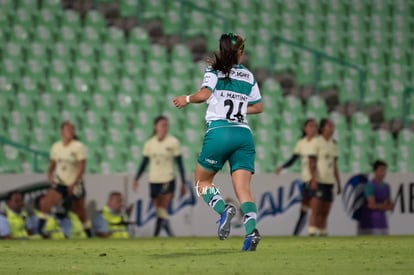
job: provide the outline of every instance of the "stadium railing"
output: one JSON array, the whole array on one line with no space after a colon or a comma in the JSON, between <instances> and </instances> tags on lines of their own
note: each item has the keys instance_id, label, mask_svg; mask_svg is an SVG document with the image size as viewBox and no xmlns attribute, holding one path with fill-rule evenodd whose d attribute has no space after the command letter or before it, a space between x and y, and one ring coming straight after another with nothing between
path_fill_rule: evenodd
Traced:
<instances>
[{"instance_id":1,"label":"stadium railing","mask_svg":"<svg viewBox=\"0 0 414 275\"><path fill-rule=\"evenodd\" d=\"M279 44L285 44L291 47L300 49L300 50L308 52L313 55L313 64L314 68L313 87L314 93L319 93L319 84L321 77L321 62L325 60L348 68L356 71L358 74L359 108L362 109L364 106L365 86L366 70L360 66L349 62L343 59L329 55L316 49L307 46L294 41L289 40L280 36L273 36L269 43L268 49L269 53L269 72L273 74L275 70L275 65L277 64L278 60L277 52L275 50Z\"/></svg>"},{"instance_id":2,"label":"stadium railing","mask_svg":"<svg viewBox=\"0 0 414 275\"><path fill-rule=\"evenodd\" d=\"M32 170L37 173L44 172L40 169L39 162L39 158L49 158L49 154L46 152L34 149L31 148L22 144L20 144L9 139L3 136L0 136L0 143L2 146L7 145L11 146L20 151L22 151L31 154L32 158Z\"/></svg>"}]
</instances>

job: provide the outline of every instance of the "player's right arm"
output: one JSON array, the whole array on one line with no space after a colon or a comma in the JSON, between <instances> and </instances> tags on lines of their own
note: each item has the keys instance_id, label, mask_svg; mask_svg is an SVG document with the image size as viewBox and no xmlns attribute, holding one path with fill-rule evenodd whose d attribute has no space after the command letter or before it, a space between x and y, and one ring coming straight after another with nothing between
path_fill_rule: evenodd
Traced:
<instances>
[{"instance_id":1,"label":"player's right arm","mask_svg":"<svg viewBox=\"0 0 414 275\"><path fill-rule=\"evenodd\" d=\"M56 144L55 144L51 147L50 154L50 158L48 170L48 182L52 185L56 184L55 183L53 176L56 166L57 155L56 148Z\"/></svg>"},{"instance_id":2,"label":"player's right arm","mask_svg":"<svg viewBox=\"0 0 414 275\"><path fill-rule=\"evenodd\" d=\"M133 188L134 192L136 192L138 191L139 183L139 179L145 170L149 162L149 158L146 156L145 155L138 170L133 183Z\"/></svg>"},{"instance_id":3,"label":"player's right arm","mask_svg":"<svg viewBox=\"0 0 414 275\"><path fill-rule=\"evenodd\" d=\"M56 184L55 183L53 178L53 174L55 170L56 165L56 161L51 159L49 163L48 174L48 182L52 185Z\"/></svg>"},{"instance_id":4,"label":"player's right arm","mask_svg":"<svg viewBox=\"0 0 414 275\"><path fill-rule=\"evenodd\" d=\"M298 158L299 158L299 154L296 154L294 153L289 160L288 160L282 165L278 167L277 166L276 173L276 174L280 174L280 172L284 169L288 168L295 163Z\"/></svg>"},{"instance_id":5,"label":"player's right arm","mask_svg":"<svg viewBox=\"0 0 414 275\"><path fill-rule=\"evenodd\" d=\"M192 103L201 103L206 101L210 98L211 94L211 92L208 88L204 87L194 94L188 96L184 95L178 97L173 100L174 105L179 109L185 107L187 104Z\"/></svg>"},{"instance_id":6,"label":"player's right arm","mask_svg":"<svg viewBox=\"0 0 414 275\"><path fill-rule=\"evenodd\" d=\"M298 141L295 146L293 154L289 160L288 160L282 165L276 168L276 169L275 173L278 175L284 169L288 168L295 163L295 161L299 158L301 150L299 149L301 148L300 145L301 144L300 141Z\"/></svg>"},{"instance_id":7,"label":"player's right arm","mask_svg":"<svg viewBox=\"0 0 414 275\"><path fill-rule=\"evenodd\" d=\"M204 75L203 81L201 85L201 87L199 91L191 95L183 95L178 97L173 100L174 105L178 108L180 109L186 106L187 104L192 103L201 103L207 101L210 97L212 93L215 89L218 81L218 78L216 72L210 67L208 67L205 72Z\"/></svg>"}]
</instances>

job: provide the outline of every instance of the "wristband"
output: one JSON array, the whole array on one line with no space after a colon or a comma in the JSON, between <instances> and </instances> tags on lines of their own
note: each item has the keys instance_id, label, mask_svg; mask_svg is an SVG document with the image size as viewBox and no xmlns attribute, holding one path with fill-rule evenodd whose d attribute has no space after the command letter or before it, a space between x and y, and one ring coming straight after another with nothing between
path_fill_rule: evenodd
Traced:
<instances>
[{"instance_id":1,"label":"wristband","mask_svg":"<svg viewBox=\"0 0 414 275\"><path fill-rule=\"evenodd\" d=\"M191 103L190 100L190 95L187 95L186 97L186 101L187 103Z\"/></svg>"}]
</instances>

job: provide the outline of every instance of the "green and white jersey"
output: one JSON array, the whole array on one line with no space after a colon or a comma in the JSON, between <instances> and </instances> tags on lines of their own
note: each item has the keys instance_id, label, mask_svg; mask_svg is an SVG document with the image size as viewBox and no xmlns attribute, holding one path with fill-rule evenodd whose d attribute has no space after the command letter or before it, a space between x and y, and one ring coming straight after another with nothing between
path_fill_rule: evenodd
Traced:
<instances>
[{"instance_id":1,"label":"green and white jersey","mask_svg":"<svg viewBox=\"0 0 414 275\"><path fill-rule=\"evenodd\" d=\"M225 76L223 72L215 70L210 66L206 69L201 87L204 88L208 88L212 93L210 97L207 101L208 105L205 118L207 123L212 121L221 120L226 120L234 123L247 124L247 106L261 101L261 94L256 80L251 72L242 65L235 65L231 70L230 75L230 79L225 79Z\"/></svg>"}]
</instances>

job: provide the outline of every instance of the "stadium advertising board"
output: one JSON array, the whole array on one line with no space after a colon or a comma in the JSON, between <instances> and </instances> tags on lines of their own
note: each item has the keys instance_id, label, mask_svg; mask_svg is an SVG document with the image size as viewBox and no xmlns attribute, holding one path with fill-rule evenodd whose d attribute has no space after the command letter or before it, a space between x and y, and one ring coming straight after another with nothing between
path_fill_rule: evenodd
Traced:
<instances>
[{"instance_id":1,"label":"stadium advertising board","mask_svg":"<svg viewBox=\"0 0 414 275\"><path fill-rule=\"evenodd\" d=\"M261 174L253 176L252 189L258 208L258 226L262 235L291 235L298 217L301 198L300 175L288 174L277 176L273 174ZM132 192L132 175L86 175L86 184L88 203L88 211L90 215L105 204L110 191L116 190L123 193L127 204L135 205L131 218L137 225L134 230L136 236L152 236L155 219L155 211L149 199L149 190L145 175L141 180L140 188L138 193ZM172 227L176 236L215 236L217 228L216 222L218 217L204 202L198 195L192 184L188 181L187 188L187 193L181 198L177 192L169 209ZM414 174L388 174L387 179L391 186L392 197L396 207L393 212L388 213L390 233L394 235L405 234L414 234ZM342 174L341 176L343 191L341 195L336 195L329 219L328 230L330 235L356 235L357 222L351 218L360 201L360 186L354 175ZM0 194L5 192L45 180L45 176L37 174L31 175L0 175ZM225 200L239 206L233 192L229 175L219 174L215 180L215 184ZM233 223L232 235L243 235L244 231L239 210ZM306 235L307 227L305 227L301 235ZM182 183L177 182L177 187Z\"/></svg>"}]
</instances>

